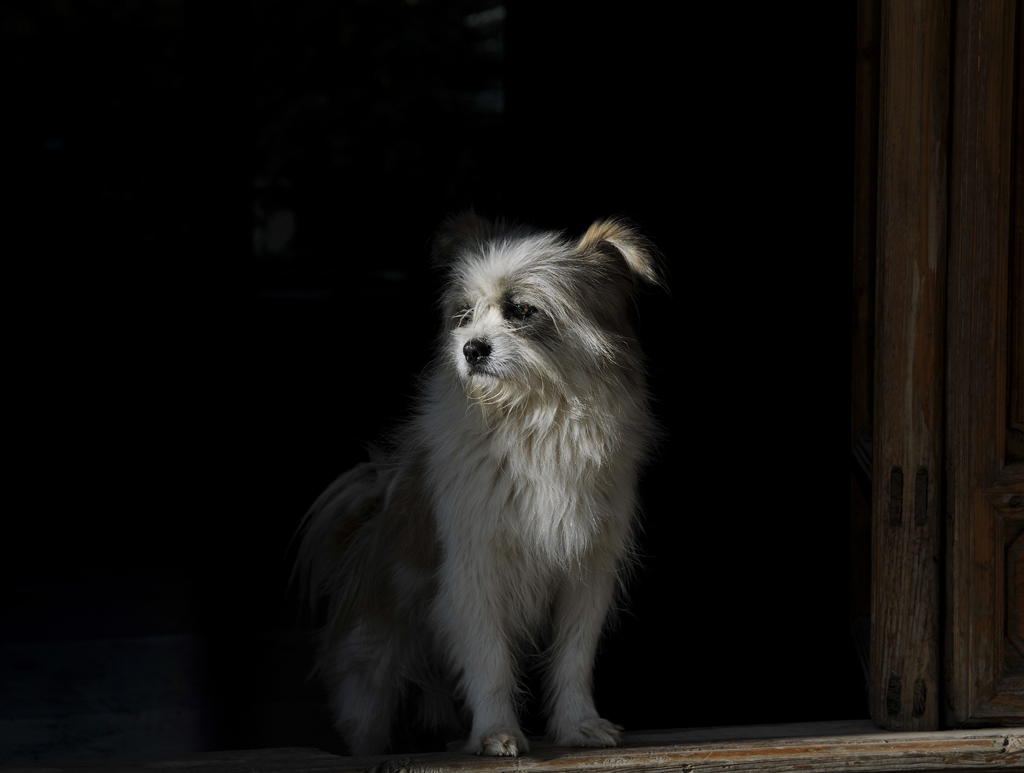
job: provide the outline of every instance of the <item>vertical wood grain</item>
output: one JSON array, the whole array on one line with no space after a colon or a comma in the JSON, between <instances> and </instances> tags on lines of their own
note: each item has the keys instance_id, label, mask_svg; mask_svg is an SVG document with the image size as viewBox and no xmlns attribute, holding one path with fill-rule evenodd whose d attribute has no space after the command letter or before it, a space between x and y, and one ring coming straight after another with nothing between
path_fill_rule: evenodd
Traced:
<instances>
[{"instance_id":1,"label":"vertical wood grain","mask_svg":"<svg viewBox=\"0 0 1024 773\"><path fill-rule=\"evenodd\" d=\"M871 711L876 723L893 730L932 730L939 726L939 514L943 429L944 330L949 102L950 0L889 0L882 3L880 69L879 147L873 460Z\"/></svg>"},{"instance_id":2,"label":"vertical wood grain","mask_svg":"<svg viewBox=\"0 0 1024 773\"><path fill-rule=\"evenodd\" d=\"M953 75L947 311L947 467L956 484L948 489L949 531L947 542L949 652L947 656L950 720L958 725L1009 721L1024 714L1023 696L999 695L998 684L1003 675L1006 628L1005 548L1001 516L986 499L986 492L1003 472L1007 419L1007 304L1009 255L1014 44L1016 0L963 0L956 5Z\"/></svg>"},{"instance_id":3,"label":"vertical wood grain","mask_svg":"<svg viewBox=\"0 0 1024 773\"><path fill-rule=\"evenodd\" d=\"M1008 464L1024 462L1024 58L1019 51L1024 35L1024 24L1018 2L1016 73L1013 141L1014 145L1012 162L1013 175L1010 280L1008 370L1009 374L1006 460Z\"/></svg>"}]
</instances>

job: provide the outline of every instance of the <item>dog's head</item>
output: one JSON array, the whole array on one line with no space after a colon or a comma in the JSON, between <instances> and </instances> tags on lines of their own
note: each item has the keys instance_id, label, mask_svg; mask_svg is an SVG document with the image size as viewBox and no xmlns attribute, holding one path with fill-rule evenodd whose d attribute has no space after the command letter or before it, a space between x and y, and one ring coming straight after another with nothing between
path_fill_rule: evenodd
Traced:
<instances>
[{"instance_id":1,"label":"dog's head","mask_svg":"<svg viewBox=\"0 0 1024 773\"><path fill-rule=\"evenodd\" d=\"M634 335L631 318L632 297L640 281L664 286L657 256L650 244L634 228L619 220L596 221L579 240L568 240L561 234L490 222L470 212L447 220L436 236L433 247L434 261L449 272L443 299L445 358L461 379L480 400L504 403L549 390L565 396L586 394L600 379L638 378L642 356Z\"/></svg>"}]
</instances>

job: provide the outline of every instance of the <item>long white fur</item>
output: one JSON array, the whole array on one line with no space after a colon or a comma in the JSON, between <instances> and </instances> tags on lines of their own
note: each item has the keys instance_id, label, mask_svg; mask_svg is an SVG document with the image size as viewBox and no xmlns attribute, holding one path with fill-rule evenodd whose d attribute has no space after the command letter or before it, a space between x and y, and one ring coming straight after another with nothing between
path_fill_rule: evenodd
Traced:
<instances>
[{"instance_id":1,"label":"long white fur","mask_svg":"<svg viewBox=\"0 0 1024 773\"><path fill-rule=\"evenodd\" d=\"M388 450L338 478L305 516L297 569L315 599L326 598L329 619L321 638L320 667L332 691L337 726L355 754L379 754L392 748L397 717L406 717L414 695L422 723L439 728L458 726L453 696L459 696L473 720L467 750L488 755L516 755L530 748L517 720L518 658L525 647L546 647L546 700L551 738L560 745L611 746L619 743L619 727L597 715L590 682L598 640L629 558L639 468L653 432L640 351L628 319L637 280L662 284L657 260L643 237L620 221L598 221L578 240L492 223L469 213L448 221L435 239L434 258L449 274L442 304L445 318L434 365L426 377L415 415L394 437ZM484 342L490 351L474 365L464 349L468 341ZM511 305L532 309L520 316Z\"/></svg>"}]
</instances>

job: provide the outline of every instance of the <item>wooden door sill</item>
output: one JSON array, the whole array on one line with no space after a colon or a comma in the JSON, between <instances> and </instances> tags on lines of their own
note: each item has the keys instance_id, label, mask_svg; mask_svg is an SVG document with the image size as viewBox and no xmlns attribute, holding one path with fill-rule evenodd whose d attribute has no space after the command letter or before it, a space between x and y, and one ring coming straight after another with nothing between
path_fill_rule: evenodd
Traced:
<instances>
[{"instance_id":1,"label":"wooden door sill","mask_svg":"<svg viewBox=\"0 0 1024 773\"><path fill-rule=\"evenodd\" d=\"M882 730L868 720L623 732L625 746L609 749L564 748L536 741L530 753L518 758L487 758L453 752L373 757L341 757L310 748L285 748L203 753L170 757L72 762L0 768L3 773L19 771L42 773L101 771L108 773L132 773L159 768L160 773L325 773L348 771L383 773L471 773L510 770L543 773L576 773L584 771L685 771L689 773L778 773L796 770L825 771L1003 771L1024 769L1024 728L993 728L928 732L898 733Z\"/></svg>"}]
</instances>

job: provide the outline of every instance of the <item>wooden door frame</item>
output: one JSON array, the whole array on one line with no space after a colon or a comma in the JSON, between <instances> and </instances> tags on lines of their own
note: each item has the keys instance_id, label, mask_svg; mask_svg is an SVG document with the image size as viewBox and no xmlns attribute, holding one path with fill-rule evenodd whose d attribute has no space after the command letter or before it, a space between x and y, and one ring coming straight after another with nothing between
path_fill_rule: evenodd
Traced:
<instances>
[{"instance_id":1,"label":"wooden door frame","mask_svg":"<svg viewBox=\"0 0 1024 773\"><path fill-rule=\"evenodd\" d=\"M890 729L911 730L1024 721L1024 680L1004 677L1006 564L1017 566L1004 550L1003 523L1023 517L1021 468L1006 465L1008 396L1010 279L1015 63L1020 2L1013 0L862 0L862 6L879 9L878 163L872 459L872 558L870 707L875 723ZM864 254L855 254L855 265L864 264Z\"/></svg>"},{"instance_id":2,"label":"wooden door frame","mask_svg":"<svg viewBox=\"0 0 1024 773\"><path fill-rule=\"evenodd\" d=\"M874 720L892 730L934 730L939 725L939 629L941 567L934 559L940 552L939 496L942 464L943 376L948 147L950 0L895 1L883 4L881 16L877 246L873 458L873 545L870 707Z\"/></svg>"},{"instance_id":3,"label":"wooden door frame","mask_svg":"<svg viewBox=\"0 0 1024 773\"><path fill-rule=\"evenodd\" d=\"M1012 143L1014 99L1014 56L1017 4L1011 0L958 3L953 66L954 99L952 133L948 293L946 434L947 606L946 668L947 722L959 726L1024 721L1024 679L1003 679L1006 621L1003 528L1005 519L1024 518L1024 509L1008 506L1023 480L1015 466L1006 466L1008 320L1011 212L1013 189Z\"/></svg>"}]
</instances>

